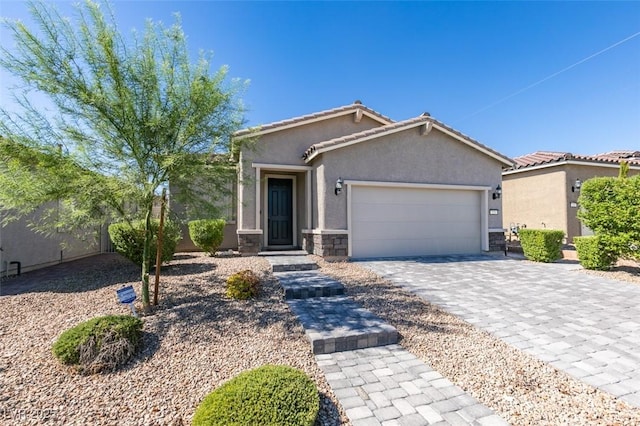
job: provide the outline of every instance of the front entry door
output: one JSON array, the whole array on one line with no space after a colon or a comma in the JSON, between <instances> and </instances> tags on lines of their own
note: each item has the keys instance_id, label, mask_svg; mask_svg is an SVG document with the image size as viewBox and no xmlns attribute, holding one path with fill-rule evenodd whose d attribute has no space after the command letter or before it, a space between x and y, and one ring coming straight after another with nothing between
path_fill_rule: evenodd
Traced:
<instances>
[{"instance_id":1,"label":"front entry door","mask_svg":"<svg viewBox=\"0 0 640 426\"><path fill-rule=\"evenodd\" d=\"M292 196L293 190L292 179L288 179L268 178L268 246L283 245L293 245Z\"/></svg>"}]
</instances>

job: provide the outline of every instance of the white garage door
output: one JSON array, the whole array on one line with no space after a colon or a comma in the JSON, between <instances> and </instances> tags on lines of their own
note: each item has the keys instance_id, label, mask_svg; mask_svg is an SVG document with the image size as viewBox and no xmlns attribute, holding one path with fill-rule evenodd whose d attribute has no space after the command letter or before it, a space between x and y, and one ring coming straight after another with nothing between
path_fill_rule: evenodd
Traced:
<instances>
[{"instance_id":1,"label":"white garage door","mask_svg":"<svg viewBox=\"0 0 640 426\"><path fill-rule=\"evenodd\" d=\"M481 252L481 231L480 198L482 191L461 190L387 187L363 186L353 186L351 193L351 233L352 257L358 258L369 257L436 255L453 254L468 254Z\"/></svg>"}]
</instances>

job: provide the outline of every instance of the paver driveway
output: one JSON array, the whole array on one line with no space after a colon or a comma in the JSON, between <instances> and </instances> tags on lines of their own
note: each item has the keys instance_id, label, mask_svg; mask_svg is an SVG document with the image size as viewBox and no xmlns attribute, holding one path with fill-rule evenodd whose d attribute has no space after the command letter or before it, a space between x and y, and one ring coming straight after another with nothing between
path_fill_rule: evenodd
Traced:
<instances>
[{"instance_id":1,"label":"paver driveway","mask_svg":"<svg viewBox=\"0 0 640 426\"><path fill-rule=\"evenodd\" d=\"M576 264L539 264L515 259L486 256L457 256L453 257L367 260L358 263L363 266L505 341L593 386L597 387L635 406L640 407L640 286L587 274Z\"/></svg>"}]
</instances>

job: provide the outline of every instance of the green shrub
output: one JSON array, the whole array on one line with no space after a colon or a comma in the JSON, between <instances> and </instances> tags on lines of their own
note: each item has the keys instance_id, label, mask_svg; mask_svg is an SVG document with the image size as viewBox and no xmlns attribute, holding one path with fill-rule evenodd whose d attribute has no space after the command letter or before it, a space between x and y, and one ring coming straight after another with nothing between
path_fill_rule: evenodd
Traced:
<instances>
[{"instance_id":1,"label":"green shrub","mask_svg":"<svg viewBox=\"0 0 640 426\"><path fill-rule=\"evenodd\" d=\"M142 260L144 247L144 221L140 220L132 222L132 227L126 222L113 223L109 226L108 231L115 250L120 254L137 264L142 264ZM164 223L163 235L162 262L168 262L173 258L178 242L181 237L180 227L172 221L166 220ZM149 260L151 265L155 265L157 245L157 236L159 228L159 220L152 220L151 223L152 240Z\"/></svg>"},{"instance_id":2,"label":"green shrub","mask_svg":"<svg viewBox=\"0 0 640 426\"><path fill-rule=\"evenodd\" d=\"M236 299L247 299L258 296L260 289L260 279L250 270L245 270L232 275L227 280L226 296Z\"/></svg>"},{"instance_id":3,"label":"green shrub","mask_svg":"<svg viewBox=\"0 0 640 426\"><path fill-rule=\"evenodd\" d=\"M240 374L205 397L195 412L192 425L197 426L225 425L314 425L319 409L319 396L314 382L303 372L288 366L279 366L267 365Z\"/></svg>"},{"instance_id":4,"label":"green shrub","mask_svg":"<svg viewBox=\"0 0 640 426\"><path fill-rule=\"evenodd\" d=\"M618 257L617 254L607 250L601 240L598 236L585 236L581 237L574 237L574 241L578 255L579 262L585 269L598 270L609 270L616 261Z\"/></svg>"},{"instance_id":5,"label":"green shrub","mask_svg":"<svg viewBox=\"0 0 640 426\"><path fill-rule=\"evenodd\" d=\"M119 366L124 364L142 347L142 321L136 317L125 315L111 315L91 319L63 332L53 345L52 350L55 357L63 364L77 366L79 371L86 373L95 373L108 370L114 370Z\"/></svg>"},{"instance_id":6,"label":"green shrub","mask_svg":"<svg viewBox=\"0 0 640 426\"><path fill-rule=\"evenodd\" d=\"M191 239L197 247L207 252L210 256L214 256L223 241L224 235L224 229L227 222L223 219L202 219L188 222L189 234Z\"/></svg>"},{"instance_id":7,"label":"green shrub","mask_svg":"<svg viewBox=\"0 0 640 426\"><path fill-rule=\"evenodd\" d=\"M542 229L522 229L518 232L521 244L525 257L530 260L542 262L552 262L562 257L562 241L564 237L564 232L560 230Z\"/></svg>"}]
</instances>

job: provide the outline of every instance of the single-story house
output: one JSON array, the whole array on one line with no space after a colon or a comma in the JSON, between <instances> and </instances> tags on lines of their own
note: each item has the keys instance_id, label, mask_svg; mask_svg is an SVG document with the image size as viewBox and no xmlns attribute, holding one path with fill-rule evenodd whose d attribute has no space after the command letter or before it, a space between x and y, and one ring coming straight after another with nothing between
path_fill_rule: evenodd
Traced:
<instances>
[{"instance_id":1,"label":"single-story house","mask_svg":"<svg viewBox=\"0 0 640 426\"><path fill-rule=\"evenodd\" d=\"M356 101L348 105L239 131L234 137L239 141L248 138L257 138L257 143L242 145L238 164L237 211L234 225L237 238L237 249L245 255L264 250L300 249L325 257L375 257L480 253L484 251L501 250L504 244L500 191L503 169L513 166L512 160L425 114L402 121L395 121Z\"/></svg>"},{"instance_id":2,"label":"single-story house","mask_svg":"<svg viewBox=\"0 0 640 426\"><path fill-rule=\"evenodd\" d=\"M566 152L537 152L514 158L515 166L503 172L503 215L505 228L525 227L539 229L545 228L563 230L566 235L566 243L571 244L575 236L592 235L592 231L582 225L577 216L581 183L593 177L618 176L621 161L627 161L629 165L629 176L640 174L640 151L615 151L594 155L576 155Z\"/></svg>"}]
</instances>

